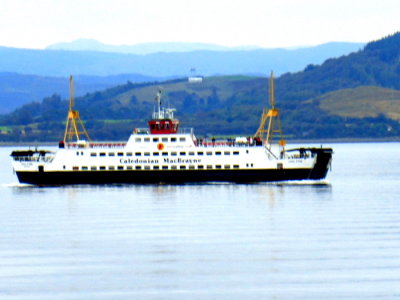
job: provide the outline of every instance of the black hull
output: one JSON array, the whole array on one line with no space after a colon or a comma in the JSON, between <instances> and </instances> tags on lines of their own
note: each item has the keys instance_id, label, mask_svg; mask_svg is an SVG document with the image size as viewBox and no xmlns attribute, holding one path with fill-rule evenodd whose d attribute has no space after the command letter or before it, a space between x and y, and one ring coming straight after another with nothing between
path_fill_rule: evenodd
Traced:
<instances>
[{"instance_id":1,"label":"black hull","mask_svg":"<svg viewBox=\"0 0 400 300\"><path fill-rule=\"evenodd\" d=\"M179 170L174 171L170 170L162 171L156 171L152 170L146 171L103 171L47 172L17 172L18 179L22 183L26 183L38 185L60 185L83 184L93 184L136 183L140 184L157 183L184 183L207 182L234 182L238 183L270 181L302 180L305 179L319 179L310 177L310 170L306 169L297 169L293 170L187 170L183 171Z\"/></svg>"},{"instance_id":2,"label":"black hull","mask_svg":"<svg viewBox=\"0 0 400 300\"><path fill-rule=\"evenodd\" d=\"M141 184L150 184L167 183L176 184L187 183L222 182L244 183L259 182L270 182L296 180L319 180L325 178L329 168L332 155L332 149L325 149L311 148L310 150L317 155L317 161L313 169L241 169L197 170L131 170L97 171L42 171L28 172L22 171L16 172L18 178L21 183L25 183L43 186L50 185L94 184L128 184L132 183Z\"/></svg>"}]
</instances>

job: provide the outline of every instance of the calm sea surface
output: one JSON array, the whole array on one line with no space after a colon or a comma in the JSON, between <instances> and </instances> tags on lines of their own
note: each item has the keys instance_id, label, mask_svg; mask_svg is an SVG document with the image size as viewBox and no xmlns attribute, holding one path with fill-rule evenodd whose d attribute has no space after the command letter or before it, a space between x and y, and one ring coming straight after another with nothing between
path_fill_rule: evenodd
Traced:
<instances>
[{"instance_id":1,"label":"calm sea surface","mask_svg":"<svg viewBox=\"0 0 400 300\"><path fill-rule=\"evenodd\" d=\"M331 144L335 152L331 172L322 184L296 183L239 185L235 184L86 186L42 188L19 185L13 172L9 155L12 148L0 148L0 299L400 299L400 143Z\"/></svg>"}]
</instances>

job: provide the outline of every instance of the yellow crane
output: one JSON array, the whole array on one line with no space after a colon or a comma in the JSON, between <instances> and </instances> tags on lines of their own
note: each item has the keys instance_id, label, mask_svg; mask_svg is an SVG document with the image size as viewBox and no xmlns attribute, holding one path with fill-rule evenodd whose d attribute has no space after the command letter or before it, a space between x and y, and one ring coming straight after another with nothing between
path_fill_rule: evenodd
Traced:
<instances>
[{"instance_id":1,"label":"yellow crane","mask_svg":"<svg viewBox=\"0 0 400 300\"><path fill-rule=\"evenodd\" d=\"M76 138L76 142L85 141L91 141L88 134L81 119L80 120L79 112L73 109L74 107L74 90L72 74L69 79L70 83L70 89L69 91L70 95L69 104L69 108L66 125L65 129L64 140L63 138L64 143L70 142L74 141L74 137ZM80 137L83 136L83 139Z\"/></svg>"},{"instance_id":2,"label":"yellow crane","mask_svg":"<svg viewBox=\"0 0 400 300\"><path fill-rule=\"evenodd\" d=\"M275 106L274 87L274 79L273 72L271 72L269 88L270 109L263 108L260 125L254 137L259 137L263 142L266 148L270 151L273 143L274 136L279 134L279 141L278 143L281 148L281 151L284 152L284 148L286 144L285 140L283 138L282 130L279 111ZM267 123L268 127L266 128Z\"/></svg>"}]
</instances>

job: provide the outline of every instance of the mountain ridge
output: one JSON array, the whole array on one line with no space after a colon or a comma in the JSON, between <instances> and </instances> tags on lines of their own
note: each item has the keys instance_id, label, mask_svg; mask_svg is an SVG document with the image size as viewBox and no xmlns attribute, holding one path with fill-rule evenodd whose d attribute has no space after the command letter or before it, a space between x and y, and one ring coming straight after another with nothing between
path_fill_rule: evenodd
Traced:
<instances>
[{"instance_id":1,"label":"mountain ridge","mask_svg":"<svg viewBox=\"0 0 400 300\"><path fill-rule=\"evenodd\" d=\"M164 52L145 55L111 53L91 51L41 50L23 49L0 47L0 72L14 72L22 74L28 74L46 76L54 76L85 75L102 76L133 73L156 77L169 77L188 76L191 69L195 68L198 74L205 76L239 74L254 74L263 75L274 69L276 75L302 70L307 64L319 64L329 58L341 56L360 49L359 45L353 45L349 48L341 48L334 44L322 46L307 48L300 48L295 50L275 49L261 49L241 51L237 50L227 51L210 51L200 50L189 52L170 53Z\"/></svg>"},{"instance_id":2,"label":"mountain ridge","mask_svg":"<svg viewBox=\"0 0 400 300\"><path fill-rule=\"evenodd\" d=\"M85 51L110 52L115 53L144 55L162 52L173 52L177 53L182 52L189 52L202 50L211 51L253 50L262 48L262 47L247 45L249 46L224 46L216 44L206 43L172 42L155 42L141 43L130 45L112 45L103 43L93 39L77 39L70 42L62 42L49 45L44 49L49 50Z\"/></svg>"}]
</instances>

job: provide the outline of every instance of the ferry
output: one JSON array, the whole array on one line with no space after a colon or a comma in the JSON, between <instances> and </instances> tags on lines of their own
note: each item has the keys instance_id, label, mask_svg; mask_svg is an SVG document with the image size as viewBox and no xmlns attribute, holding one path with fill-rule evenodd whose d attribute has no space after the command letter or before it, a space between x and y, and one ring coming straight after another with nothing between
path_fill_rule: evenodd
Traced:
<instances>
[{"instance_id":1,"label":"ferry","mask_svg":"<svg viewBox=\"0 0 400 300\"><path fill-rule=\"evenodd\" d=\"M173 184L223 182L237 183L274 182L297 180L321 180L325 178L330 168L333 152L331 148L315 147L285 148L286 144L283 139L278 110L275 106L273 94L273 74L271 74L270 89L271 108L263 111L259 128L253 137L241 137L225 140L196 138L193 128L181 128L179 120L174 117L175 109L161 105L161 91L157 92L155 108L151 119L148 123L148 128L135 128L126 142L95 142L90 139L78 112L74 108L72 76L70 78L70 103L64 137L54 149L40 149L16 150L11 153L13 168L20 183L30 184L40 186L86 184ZM279 133L280 141L275 145L272 140Z\"/></svg>"}]
</instances>

